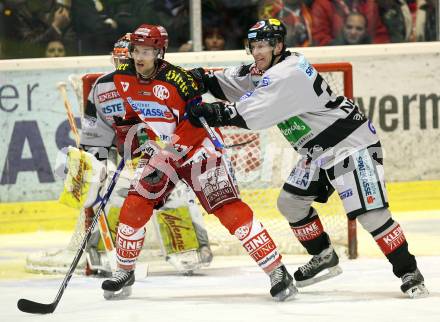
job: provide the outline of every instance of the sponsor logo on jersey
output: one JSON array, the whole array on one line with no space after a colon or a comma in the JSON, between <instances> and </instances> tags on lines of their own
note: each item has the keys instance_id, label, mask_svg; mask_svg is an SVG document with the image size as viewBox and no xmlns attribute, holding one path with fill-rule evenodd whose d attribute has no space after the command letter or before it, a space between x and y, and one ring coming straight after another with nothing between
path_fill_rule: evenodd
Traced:
<instances>
[{"instance_id":1,"label":"sponsor logo on jersey","mask_svg":"<svg viewBox=\"0 0 440 322\"><path fill-rule=\"evenodd\" d=\"M368 122L368 127L370 131L374 134L376 134L376 130L374 126L370 120Z\"/></svg>"},{"instance_id":2,"label":"sponsor logo on jersey","mask_svg":"<svg viewBox=\"0 0 440 322\"><path fill-rule=\"evenodd\" d=\"M123 90L125 92L127 92L128 89L130 84L128 83L130 82L120 82Z\"/></svg>"},{"instance_id":3,"label":"sponsor logo on jersey","mask_svg":"<svg viewBox=\"0 0 440 322\"><path fill-rule=\"evenodd\" d=\"M312 79L317 73L313 66L308 62L304 56L301 56L298 63L298 68L305 73L306 76L310 79Z\"/></svg>"},{"instance_id":4,"label":"sponsor logo on jersey","mask_svg":"<svg viewBox=\"0 0 440 322\"><path fill-rule=\"evenodd\" d=\"M107 115L111 115L120 114L125 111L125 108L124 108L122 103L117 103L108 105L102 107L102 112Z\"/></svg>"},{"instance_id":5,"label":"sponsor logo on jersey","mask_svg":"<svg viewBox=\"0 0 440 322\"><path fill-rule=\"evenodd\" d=\"M169 91L165 86L161 85L155 85L153 88L153 93L158 99L163 100L168 99L170 95Z\"/></svg>"},{"instance_id":6,"label":"sponsor logo on jersey","mask_svg":"<svg viewBox=\"0 0 440 322\"><path fill-rule=\"evenodd\" d=\"M268 76L264 76L259 83L260 87L264 87L269 85L271 82L270 78Z\"/></svg>"},{"instance_id":7,"label":"sponsor logo on jersey","mask_svg":"<svg viewBox=\"0 0 440 322\"><path fill-rule=\"evenodd\" d=\"M239 100L241 101L246 99L252 95L253 93L253 91L250 91L246 92L242 97L241 96Z\"/></svg>"},{"instance_id":8,"label":"sponsor logo on jersey","mask_svg":"<svg viewBox=\"0 0 440 322\"><path fill-rule=\"evenodd\" d=\"M292 146L298 145L300 140L303 139L302 142L304 142L304 138L313 136L311 129L302 119L297 116L295 116L277 125L284 136L289 142Z\"/></svg>"},{"instance_id":9,"label":"sponsor logo on jersey","mask_svg":"<svg viewBox=\"0 0 440 322\"><path fill-rule=\"evenodd\" d=\"M151 92L140 90L142 91L138 91L137 94L143 96L151 96Z\"/></svg>"},{"instance_id":10,"label":"sponsor logo on jersey","mask_svg":"<svg viewBox=\"0 0 440 322\"><path fill-rule=\"evenodd\" d=\"M120 64L117 68L117 70L126 70L128 68L129 64L125 63Z\"/></svg>"},{"instance_id":11,"label":"sponsor logo on jersey","mask_svg":"<svg viewBox=\"0 0 440 322\"><path fill-rule=\"evenodd\" d=\"M343 200L349 197L353 196L353 192L351 188L349 189L348 189L340 193L339 195L341 199L342 200Z\"/></svg>"},{"instance_id":12,"label":"sponsor logo on jersey","mask_svg":"<svg viewBox=\"0 0 440 322\"><path fill-rule=\"evenodd\" d=\"M126 98L132 108L136 112L140 112L141 115L146 118L162 118L168 120L173 120L174 118L173 114L169 110L165 105L160 104L156 102L148 101L137 101L130 98Z\"/></svg>"},{"instance_id":13,"label":"sponsor logo on jersey","mask_svg":"<svg viewBox=\"0 0 440 322\"><path fill-rule=\"evenodd\" d=\"M383 207L382 199L380 193L378 181L375 173L374 166L369 155L366 150L362 150L357 153L356 158L356 169L358 174L365 206L367 210L379 208Z\"/></svg>"},{"instance_id":14,"label":"sponsor logo on jersey","mask_svg":"<svg viewBox=\"0 0 440 322\"><path fill-rule=\"evenodd\" d=\"M182 69L177 70L173 69L172 69L167 72L165 76L167 81L171 82L174 85L185 95L189 95L189 89L191 88L195 90L199 90L198 89L197 85L193 78L189 73Z\"/></svg>"},{"instance_id":15,"label":"sponsor logo on jersey","mask_svg":"<svg viewBox=\"0 0 440 322\"><path fill-rule=\"evenodd\" d=\"M98 99L99 103L102 103L120 97L118 92L116 90L112 90L98 95Z\"/></svg>"}]
</instances>

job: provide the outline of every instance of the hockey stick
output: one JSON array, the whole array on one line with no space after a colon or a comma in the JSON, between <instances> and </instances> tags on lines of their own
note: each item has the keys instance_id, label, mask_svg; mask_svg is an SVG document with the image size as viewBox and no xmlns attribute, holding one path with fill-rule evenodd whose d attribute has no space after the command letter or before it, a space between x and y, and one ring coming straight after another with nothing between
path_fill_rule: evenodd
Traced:
<instances>
[{"instance_id":1,"label":"hockey stick","mask_svg":"<svg viewBox=\"0 0 440 322\"><path fill-rule=\"evenodd\" d=\"M67 88L67 86L65 82L60 82L57 84L57 88L59 91L63 100L67 115L69 124L74 136L77 148L78 147L80 142L80 137L76 126L74 117L72 112L72 108L67 96L66 86Z\"/></svg>"},{"instance_id":2,"label":"hockey stick","mask_svg":"<svg viewBox=\"0 0 440 322\"><path fill-rule=\"evenodd\" d=\"M27 313L40 314L44 314L53 313L57 306L72 276L75 269L76 268L90 238L93 230L98 222L101 212L105 207L115 186L120 174L125 164L124 159L122 159L118 166L118 167L114 174L107 190L100 203L90 226L87 231L75 256L53 302L49 304L40 303L25 299L19 299L17 306L19 310Z\"/></svg>"},{"instance_id":3,"label":"hockey stick","mask_svg":"<svg viewBox=\"0 0 440 322\"><path fill-rule=\"evenodd\" d=\"M214 146L220 149L224 149L225 148L224 144L220 142L220 141L215 134L214 130L209 126L206 120L203 116L200 116L199 119L200 122L208 134ZM246 142L245 144L249 143L250 142Z\"/></svg>"},{"instance_id":4,"label":"hockey stick","mask_svg":"<svg viewBox=\"0 0 440 322\"><path fill-rule=\"evenodd\" d=\"M72 110L72 107L69 100L67 95L66 84L65 82L58 82L57 87L63 100L67 115L70 127L75 136L76 146L79 147L80 143L80 138L79 133L77 128ZM108 222L105 216L99 216L99 228L101 236L106 252L110 253L114 251L114 245L109 226ZM93 214L93 209L94 208L90 207L85 209ZM69 81L73 82L69 77Z\"/></svg>"}]
</instances>

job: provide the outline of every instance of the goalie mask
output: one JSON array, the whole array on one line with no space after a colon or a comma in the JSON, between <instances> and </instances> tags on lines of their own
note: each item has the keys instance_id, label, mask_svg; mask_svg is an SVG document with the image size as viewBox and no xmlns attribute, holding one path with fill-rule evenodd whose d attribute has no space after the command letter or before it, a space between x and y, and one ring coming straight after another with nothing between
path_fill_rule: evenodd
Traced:
<instances>
[{"instance_id":1,"label":"goalie mask","mask_svg":"<svg viewBox=\"0 0 440 322\"><path fill-rule=\"evenodd\" d=\"M159 25L153 25L143 24L134 31L130 36L130 52L133 50L134 46L145 46L152 47L157 50L158 57L163 59L168 45L168 34L165 28Z\"/></svg>"},{"instance_id":2,"label":"goalie mask","mask_svg":"<svg viewBox=\"0 0 440 322\"><path fill-rule=\"evenodd\" d=\"M117 41L114 45L114 47L112 53L112 62L116 69L117 67L124 63L128 63L130 57L129 53L130 37L130 33L127 33Z\"/></svg>"}]
</instances>

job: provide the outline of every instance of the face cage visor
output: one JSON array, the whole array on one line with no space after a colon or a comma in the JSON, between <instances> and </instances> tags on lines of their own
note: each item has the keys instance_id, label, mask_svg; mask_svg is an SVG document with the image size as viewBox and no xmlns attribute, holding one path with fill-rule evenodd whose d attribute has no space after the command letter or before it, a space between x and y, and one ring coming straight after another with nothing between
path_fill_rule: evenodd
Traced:
<instances>
[{"instance_id":1,"label":"face cage visor","mask_svg":"<svg viewBox=\"0 0 440 322\"><path fill-rule=\"evenodd\" d=\"M246 39L245 42L245 46L246 52L248 55L252 55L255 51L259 51L264 53L268 52L272 52L272 51L276 45L279 40L276 38L266 38L262 39Z\"/></svg>"}]
</instances>

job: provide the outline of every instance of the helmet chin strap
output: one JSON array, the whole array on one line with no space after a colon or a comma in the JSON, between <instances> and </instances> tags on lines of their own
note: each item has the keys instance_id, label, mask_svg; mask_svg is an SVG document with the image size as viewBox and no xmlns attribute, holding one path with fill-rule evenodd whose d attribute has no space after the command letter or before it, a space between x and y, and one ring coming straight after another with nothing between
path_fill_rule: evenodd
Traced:
<instances>
[{"instance_id":1,"label":"helmet chin strap","mask_svg":"<svg viewBox=\"0 0 440 322\"><path fill-rule=\"evenodd\" d=\"M272 52L272 56L271 61L269 65L266 69L265 71L269 69L273 66L276 59L282 55L282 51L280 54L276 55L275 54L275 48L273 48Z\"/></svg>"}]
</instances>

